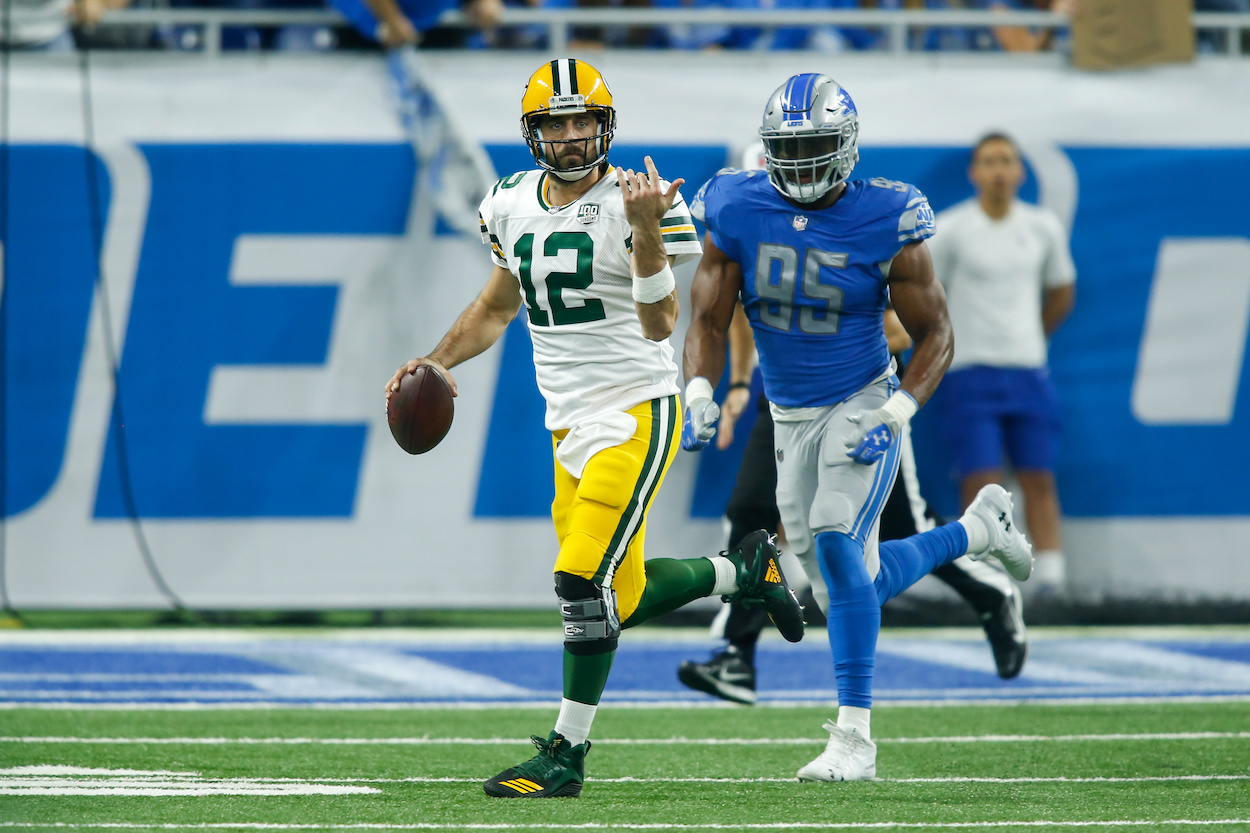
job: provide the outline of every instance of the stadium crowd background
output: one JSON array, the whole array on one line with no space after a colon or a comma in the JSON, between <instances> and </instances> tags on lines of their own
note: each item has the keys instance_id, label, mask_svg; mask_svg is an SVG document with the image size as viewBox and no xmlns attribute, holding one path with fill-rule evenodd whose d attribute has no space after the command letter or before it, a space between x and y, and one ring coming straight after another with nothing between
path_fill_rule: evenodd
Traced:
<instances>
[{"instance_id":1,"label":"stadium crowd background","mask_svg":"<svg viewBox=\"0 0 1250 833\"><path fill-rule=\"evenodd\" d=\"M422 48L515 49L548 49L548 29L541 25L495 26L504 7L557 9L594 8L807 11L863 9L887 10L1034 10L1071 14L1079 0L465 0L412 0L406 10L420 9L416 27ZM67 49L77 45L101 48L196 50L204 47L200 28L194 25L94 26L109 10L125 8L255 10L341 10L349 20L362 21L363 0L10 0L11 9L42 11L79 25L12 26L9 42L16 47L34 49ZM887 33L880 29L827 26L792 28L769 28L706 24L664 26L573 27L570 48L647 48L693 50L814 50L823 52L884 50L889 46ZM345 23L341 25L227 26L222 31L221 49L234 51L261 50L311 51L379 49L379 37L395 45L403 39ZM950 26L910 29L907 46L910 51L1067 52L1071 46L1066 29ZM1250 13L1250 0L1194 0L1195 12ZM1222 32L1198 32L1198 52L1224 52ZM471 21L483 21L484 26L442 25L460 6ZM1245 32L1231 51L1250 54L1250 33Z\"/></svg>"}]
</instances>

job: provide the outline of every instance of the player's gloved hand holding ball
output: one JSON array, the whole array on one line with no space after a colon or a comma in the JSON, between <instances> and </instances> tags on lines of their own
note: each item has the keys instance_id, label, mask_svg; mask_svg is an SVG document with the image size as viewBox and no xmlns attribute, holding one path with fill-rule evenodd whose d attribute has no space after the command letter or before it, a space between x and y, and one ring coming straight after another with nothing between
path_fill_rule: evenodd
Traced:
<instances>
[{"instance_id":1,"label":"player's gloved hand holding ball","mask_svg":"<svg viewBox=\"0 0 1250 833\"><path fill-rule=\"evenodd\" d=\"M907 392L901 390L896 392L879 408L870 411L850 413L847 420L858 425L858 429L850 433L846 440L847 453L855 462L866 465L876 462L900 436L903 428L918 409L917 401Z\"/></svg>"},{"instance_id":2,"label":"player's gloved hand holding ball","mask_svg":"<svg viewBox=\"0 0 1250 833\"><path fill-rule=\"evenodd\" d=\"M720 408L713 400L713 389L707 379L698 376L688 384L686 390L687 405L681 439L681 449L689 451L703 450L715 435L717 423L720 417Z\"/></svg>"}]
</instances>

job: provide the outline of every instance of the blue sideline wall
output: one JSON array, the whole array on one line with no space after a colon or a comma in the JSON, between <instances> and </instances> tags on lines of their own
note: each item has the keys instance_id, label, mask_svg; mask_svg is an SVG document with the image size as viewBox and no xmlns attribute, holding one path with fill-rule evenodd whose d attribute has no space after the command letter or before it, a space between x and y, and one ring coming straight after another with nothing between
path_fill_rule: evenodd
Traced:
<instances>
[{"instance_id":1,"label":"blue sideline wall","mask_svg":"<svg viewBox=\"0 0 1250 833\"><path fill-rule=\"evenodd\" d=\"M161 603L133 546L130 495L169 584L190 604L215 607L536 605L550 600L552 462L524 326L515 321L495 350L454 371L461 387L455 426L442 446L422 458L403 455L390 439L383 416L382 383L402 360L428 350L483 283L490 265L480 242L427 225L429 206L412 202L417 165L394 112L383 67L369 56L224 60L211 72L169 56L110 57L97 66L97 143L85 150L73 65L16 56L4 307L4 507L9 590L17 606L147 606ZM750 140L763 99L789 73L814 67L836 74L856 98L863 119L860 175L917 183L938 211L972 195L965 173L968 147L982 131L1004 127L1020 137L1031 173L1023 197L1054 209L1069 227L1079 275L1076 312L1051 344L1051 366L1064 402L1064 436L1059 478L1074 582L1088 594L1250 598L1246 537L1250 530L1250 422L1244 357L1250 309L1250 224L1241 205L1250 183L1250 67L1217 63L1106 77L1078 75L1055 63L894 62L813 56L607 55L601 61L621 108L614 162L637 169L648 152L688 196ZM500 176L529 166L514 112L524 78L542 56L506 55L482 66L480 56L439 55L428 67L462 131L483 143ZM721 514L745 436L727 451L679 456L649 525L648 553L680 557L722 547ZM925 411L916 420L917 451L925 493L946 514L957 509L941 443ZM107 306L119 365L120 396L114 396L103 318ZM93 252L101 245L108 298L97 290ZM93 238L92 217L103 218L103 241Z\"/></svg>"}]
</instances>

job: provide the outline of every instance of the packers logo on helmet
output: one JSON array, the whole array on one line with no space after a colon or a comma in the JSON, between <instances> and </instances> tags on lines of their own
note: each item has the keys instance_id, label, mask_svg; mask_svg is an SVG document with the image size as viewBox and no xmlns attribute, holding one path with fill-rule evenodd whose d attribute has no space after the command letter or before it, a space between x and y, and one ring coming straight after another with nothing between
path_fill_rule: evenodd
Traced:
<instances>
[{"instance_id":1,"label":"packers logo on helmet","mask_svg":"<svg viewBox=\"0 0 1250 833\"><path fill-rule=\"evenodd\" d=\"M589 64L573 58L562 58L545 64L532 74L523 93L521 122L523 136L539 166L567 180L578 180L598 166L606 172L608 151L616 127L616 115L612 103L612 95L601 73ZM597 118L599 125L597 133L584 139L561 140L547 139L542 136L541 120L544 116L589 113ZM553 145L581 141L593 142L593 149L586 154L586 160L582 165L569 168L557 168Z\"/></svg>"}]
</instances>

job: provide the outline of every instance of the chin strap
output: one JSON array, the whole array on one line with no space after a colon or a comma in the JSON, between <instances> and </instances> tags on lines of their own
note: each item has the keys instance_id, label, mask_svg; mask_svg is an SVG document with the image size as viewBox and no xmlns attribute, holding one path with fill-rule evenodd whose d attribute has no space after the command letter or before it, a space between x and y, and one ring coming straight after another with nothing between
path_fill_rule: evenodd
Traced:
<instances>
[{"instance_id":1,"label":"chin strap","mask_svg":"<svg viewBox=\"0 0 1250 833\"><path fill-rule=\"evenodd\" d=\"M597 166L593 166L584 170L576 171L568 171L550 170L550 173L564 181L569 182L573 182L578 181L586 177Z\"/></svg>"}]
</instances>

